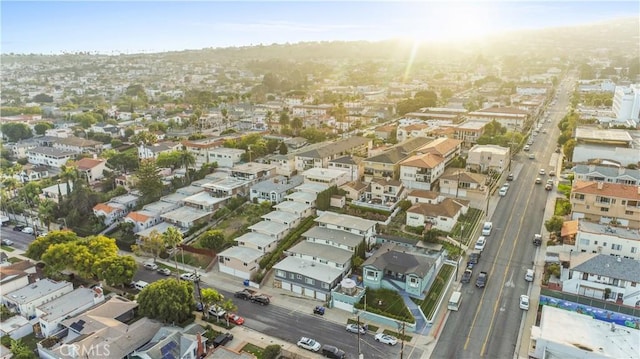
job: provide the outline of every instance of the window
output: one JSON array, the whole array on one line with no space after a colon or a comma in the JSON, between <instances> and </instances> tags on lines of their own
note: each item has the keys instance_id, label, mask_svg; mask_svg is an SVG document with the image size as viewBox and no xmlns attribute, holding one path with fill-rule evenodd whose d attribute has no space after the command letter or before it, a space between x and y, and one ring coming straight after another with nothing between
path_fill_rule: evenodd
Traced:
<instances>
[{"instance_id":1,"label":"window","mask_svg":"<svg viewBox=\"0 0 640 359\"><path fill-rule=\"evenodd\" d=\"M588 247L590 240L588 239L580 239L580 243L583 245L587 245Z\"/></svg>"},{"instance_id":2,"label":"window","mask_svg":"<svg viewBox=\"0 0 640 359\"><path fill-rule=\"evenodd\" d=\"M637 253L637 247L631 247L631 253Z\"/></svg>"},{"instance_id":3,"label":"window","mask_svg":"<svg viewBox=\"0 0 640 359\"><path fill-rule=\"evenodd\" d=\"M607 242L603 242L603 247L607 247Z\"/></svg>"},{"instance_id":4,"label":"window","mask_svg":"<svg viewBox=\"0 0 640 359\"><path fill-rule=\"evenodd\" d=\"M585 197L584 194L577 193L575 194L574 195L574 199L580 200L584 200Z\"/></svg>"},{"instance_id":5,"label":"window","mask_svg":"<svg viewBox=\"0 0 640 359\"><path fill-rule=\"evenodd\" d=\"M314 285L315 284L315 280L310 278L305 278L305 283L310 285Z\"/></svg>"},{"instance_id":6,"label":"window","mask_svg":"<svg viewBox=\"0 0 640 359\"><path fill-rule=\"evenodd\" d=\"M330 289L330 287L328 283L322 283L322 288L325 289Z\"/></svg>"},{"instance_id":7,"label":"window","mask_svg":"<svg viewBox=\"0 0 640 359\"><path fill-rule=\"evenodd\" d=\"M298 274L296 275L297 279L301 279L304 277L300 274Z\"/></svg>"},{"instance_id":8,"label":"window","mask_svg":"<svg viewBox=\"0 0 640 359\"><path fill-rule=\"evenodd\" d=\"M620 251L622 248L622 246L618 244L612 244L611 247L612 250L615 250Z\"/></svg>"},{"instance_id":9,"label":"window","mask_svg":"<svg viewBox=\"0 0 640 359\"><path fill-rule=\"evenodd\" d=\"M601 207L600 210L602 212L608 212L609 210L609 208L605 207Z\"/></svg>"},{"instance_id":10,"label":"window","mask_svg":"<svg viewBox=\"0 0 640 359\"><path fill-rule=\"evenodd\" d=\"M606 204L610 204L611 203L611 199L607 197L596 196L596 203Z\"/></svg>"},{"instance_id":11,"label":"window","mask_svg":"<svg viewBox=\"0 0 640 359\"><path fill-rule=\"evenodd\" d=\"M628 200L627 202L627 206L630 207L638 207L638 201L636 200Z\"/></svg>"},{"instance_id":12,"label":"window","mask_svg":"<svg viewBox=\"0 0 640 359\"><path fill-rule=\"evenodd\" d=\"M376 271L371 270L367 270L365 274L367 279L376 280L377 280L378 276L378 272Z\"/></svg>"},{"instance_id":13,"label":"window","mask_svg":"<svg viewBox=\"0 0 640 359\"><path fill-rule=\"evenodd\" d=\"M626 210L625 213L625 215L633 215L634 213L635 212L631 211Z\"/></svg>"},{"instance_id":14,"label":"window","mask_svg":"<svg viewBox=\"0 0 640 359\"><path fill-rule=\"evenodd\" d=\"M276 272L276 276L283 278L286 278L286 272L285 272L282 270L277 270Z\"/></svg>"},{"instance_id":15,"label":"window","mask_svg":"<svg viewBox=\"0 0 640 359\"><path fill-rule=\"evenodd\" d=\"M290 273L289 276L290 279L295 279L295 274L294 273Z\"/></svg>"}]
</instances>

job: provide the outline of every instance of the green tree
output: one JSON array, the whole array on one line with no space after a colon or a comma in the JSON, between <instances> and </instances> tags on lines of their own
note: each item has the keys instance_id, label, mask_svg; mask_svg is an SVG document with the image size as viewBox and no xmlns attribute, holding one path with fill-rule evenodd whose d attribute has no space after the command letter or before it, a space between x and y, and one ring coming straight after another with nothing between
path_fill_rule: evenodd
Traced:
<instances>
[{"instance_id":1,"label":"green tree","mask_svg":"<svg viewBox=\"0 0 640 359\"><path fill-rule=\"evenodd\" d=\"M549 220L545 221L545 228L546 228L548 232L553 232L558 233L561 231L564 221L563 217L559 216L554 216L549 219Z\"/></svg>"},{"instance_id":2,"label":"green tree","mask_svg":"<svg viewBox=\"0 0 640 359\"><path fill-rule=\"evenodd\" d=\"M20 339L11 339L10 350L12 355L12 358L17 359L27 359L38 358L25 343Z\"/></svg>"},{"instance_id":3,"label":"green tree","mask_svg":"<svg viewBox=\"0 0 640 359\"><path fill-rule=\"evenodd\" d=\"M157 200L161 197L163 190L162 178L157 167L155 160L151 159L147 159L140 162L139 168L136 172L137 182L135 187L138 189L141 194L141 203L145 204L153 202Z\"/></svg>"},{"instance_id":4,"label":"green tree","mask_svg":"<svg viewBox=\"0 0 640 359\"><path fill-rule=\"evenodd\" d=\"M29 245L26 252L26 256L35 260L40 260L42 256L49 247L55 244L63 243L76 242L79 238L76 233L66 230L62 230L60 231L51 231L45 236L38 237L32 242Z\"/></svg>"},{"instance_id":5,"label":"green tree","mask_svg":"<svg viewBox=\"0 0 640 359\"><path fill-rule=\"evenodd\" d=\"M139 314L154 319L167 323L179 324L192 317L192 309L195 304L193 283L186 281L180 281L169 279L163 279L154 282L145 287L139 294L137 298L139 305Z\"/></svg>"},{"instance_id":6,"label":"green tree","mask_svg":"<svg viewBox=\"0 0 640 359\"><path fill-rule=\"evenodd\" d=\"M572 138L571 139L570 139L564 144L563 149L564 156L570 161L572 161L575 148L577 144L576 140Z\"/></svg>"},{"instance_id":7,"label":"green tree","mask_svg":"<svg viewBox=\"0 0 640 359\"><path fill-rule=\"evenodd\" d=\"M89 253L87 248L75 241L73 242L53 244L43 253L41 260L45 265L45 272L50 276L58 277L60 273L66 270L75 270L74 262L77 261L84 264L88 259L87 257Z\"/></svg>"},{"instance_id":8,"label":"green tree","mask_svg":"<svg viewBox=\"0 0 640 359\"><path fill-rule=\"evenodd\" d=\"M288 153L288 149L287 145L283 142L281 142L279 146L279 154L284 155L286 155Z\"/></svg>"},{"instance_id":9,"label":"green tree","mask_svg":"<svg viewBox=\"0 0 640 359\"><path fill-rule=\"evenodd\" d=\"M33 137L33 133L27 124L22 122L8 122L0 125L0 129L4 137L5 137L11 142L16 142L20 140L29 138Z\"/></svg>"},{"instance_id":10,"label":"green tree","mask_svg":"<svg viewBox=\"0 0 640 359\"><path fill-rule=\"evenodd\" d=\"M135 273L138 269L138 266L135 260L132 256L125 256L117 255L100 259L99 257L95 265L95 269L94 269L100 280L104 280L109 286L123 286L131 282Z\"/></svg>"},{"instance_id":11,"label":"green tree","mask_svg":"<svg viewBox=\"0 0 640 359\"><path fill-rule=\"evenodd\" d=\"M224 296L214 289L210 288L202 288L200 294L200 300L202 304L203 308L203 314L206 319L209 315L209 309L215 304L219 304L224 300Z\"/></svg>"},{"instance_id":12,"label":"green tree","mask_svg":"<svg viewBox=\"0 0 640 359\"><path fill-rule=\"evenodd\" d=\"M190 168L194 166L196 162L195 157L191 152L185 149L179 151L179 160L180 164L184 167L185 171L185 174L187 183L191 183L190 178L189 171L190 173Z\"/></svg>"},{"instance_id":13,"label":"green tree","mask_svg":"<svg viewBox=\"0 0 640 359\"><path fill-rule=\"evenodd\" d=\"M268 345L264 350L262 354L262 358L265 359L276 359L280 357L281 349L280 345L274 344L272 345Z\"/></svg>"},{"instance_id":14,"label":"green tree","mask_svg":"<svg viewBox=\"0 0 640 359\"><path fill-rule=\"evenodd\" d=\"M176 169L180 164L180 151L170 151L168 152L163 152L159 153L156 160L156 164L158 167Z\"/></svg>"},{"instance_id":15,"label":"green tree","mask_svg":"<svg viewBox=\"0 0 640 359\"><path fill-rule=\"evenodd\" d=\"M56 211L58 206L57 203L49 199L41 200L38 206L38 216L41 221L45 224L49 231L51 222L56 219Z\"/></svg>"},{"instance_id":16,"label":"green tree","mask_svg":"<svg viewBox=\"0 0 640 359\"><path fill-rule=\"evenodd\" d=\"M140 162L136 151L125 151L112 155L107 161L108 164L118 169L123 172L131 172L137 170L139 167Z\"/></svg>"},{"instance_id":17,"label":"green tree","mask_svg":"<svg viewBox=\"0 0 640 359\"><path fill-rule=\"evenodd\" d=\"M163 236L157 230L153 230L149 235L145 237L141 237L139 243L131 246L132 251L137 255L148 255L152 256L155 262L158 257L165 251L165 244Z\"/></svg>"},{"instance_id":18,"label":"green tree","mask_svg":"<svg viewBox=\"0 0 640 359\"><path fill-rule=\"evenodd\" d=\"M173 249L173 256L175 264L176 270L178 270L177 259L177 246L183 243L183 235L176 227L170 226L163 235L163 239L165 247L169 247Z\"/></svg>"},{"instance_id":19,"label":"green tree","mask_svg":"<svg viewBox=\"0 0 640 359\"><path fill-rule=\"evenodd\" d=\"M291 127L296 135L302 130L303 126L303 120L299 117L294 117L294 118L291 122Z\"/></svg>"},{"instance_id":20,"label":"green tree","mask_svg":"<svg viewBox=\"0 0 640 359\"><path fill-rule=\"evenodd\" d=\"M279 118L279 124L283 127L288 127L290 123L290 118L288 112L285 110L284 110L280 113Z\"/></svg>"},{"instance_id":21,"label":"green tree","mask_svg":"<svg viewBox=\"0 0 640 359\"><path fill-rule=\"evenodd\" d=\"M52 123L48 122L39 122L35 125L34 126L34 130L37 135L44 135L47 130L55 128L54 127L54 125Z\"/></svg>"},{"instance_id":22,"label":"green tree","mask_svg":"<svg viewBox=\"0 0 640 359\"><path fill-rule=\"evenodd\" d=\"M226 242L224 234L221 230L208 230L200 236L199 241L200 245L205 248L218 251L224 248Z\"/></svg>"}]
</instances>

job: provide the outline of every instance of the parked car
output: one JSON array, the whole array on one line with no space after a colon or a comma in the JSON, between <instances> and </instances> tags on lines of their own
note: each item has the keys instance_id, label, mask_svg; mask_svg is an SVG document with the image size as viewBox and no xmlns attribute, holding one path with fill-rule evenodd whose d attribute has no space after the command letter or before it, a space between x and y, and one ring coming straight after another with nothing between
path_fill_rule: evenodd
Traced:
<instances>
[{"instance_id":1,"label":"parked car","mask_svg":"<svg viewBox=\"0 0 640 359\"><path fill-rule=\"evenodd\" d=\"M483 236L487 236L491 235L492 229L492 222L484 222L484 224L482 230L482 234Z\"/></svg>"},{"instance_id":2,"label":"parked car","mask_svg":"<svg viewBox=\"0 0 640 359\"><path fill-rule=\"evenodd\" d=\"M314 314L323 315L325 314L325 307L321 306L316 306L313 311Z\"/></svg>"},{"instance_id":3,"label":"parked car","mask_svg":"<svg viewBox=\"0 0 640 359\"><path fill-rule=\"evenodd\" d=\"M234 338L232 334L227 332L219 335L213 340L213 344L214 348L219 346L223 346Z\"/></svg>"},{"instance_id":4,"label":"parked car","mask_svg":"<svg viewBox=\"0 0 640 359\"><path fill-rule=\"evenodd\" d=\"M363 326L359 326L355 324L348 324L346 327L346 331L353 333L358 333L358 332L362 335L366 334L366 328Z\"/></svg>"},{"instance_id":5,"label":"parked car","mask_svg":"<svg viewBox=\"0 0 640 359\"><path fill-rule=\"evenodd\" d=\"M324 345L321 350L321 354L325 357L333 359L344 359L346 354L343 350L337 348L337 347L329 345Z\"/></svg>"},{"instance_id":6,"label":"parked car","mask_svg":"<svg viewBox=\"0 0 640 359\"><path fill-rule=\"evenodd\" d=\"M250 300L252 296L252 293L247 290L243 290L241 291L235 292L234 297L237 298L245 300Z\"/></svg>"},{"instance_id":7,"label":"parked car","mask_svg":"<svg viewBox=\"0 0 640 359\"><path fill-rule=\"evenodd\" d=\"M550 170L548 175L551 177L554 177L555 175L555 171L552 170L551 172Z\"/></svg>"},{"instance_id":8,"label":"parked car","mask_svg":"<svg viewBox=\"0 0 640 359\"><path fill-rule=\"evenodd\" d=\"M23 233L30 234L34 234L35 232L33 228L31 227L24 227L21 232Z\"/></svg>"},{"instance_id":9,"label":"parked car","mask_svg":"<svg viewBox=\"0 0 640 359\"><path fill-rule=\"evenodd\" d=\"M170 276L172 272L171 271L170 269L166 268L159 268L157 271L157 273L162 274L160 275Z\"/></svg>"},{"instance_id":10,"label":"parked car","mask_svg":"<svg viewBox=\"0 0 640 359\"><path fill-rule=\"evenodd\" d=\"M530 144L526 145L525 145L523 149L525 151L530 151Z\"/></svg>"},{"instance_id":11,"label":"parked car","mask_svg":"<svg viewBox=\"0 0 640 359\"><path fill-rule=\"evenodd\" d=\"M255 295L250 299L252 303L256 303L262 305L268 305L270 302L270 298L264 295Z\"/></svg>"},{"instance_id":12,"label":"parked car","mask_svg":"<svg viewBox=\"0 0 640 359\"><path fill-rule=\"evenodd\" d=\"M227 316L227 317L229 320L231 322L237 325L242 325L245 321L246 320L242 317L234 313L232 313Z\"/></svg>"},{"instance_id":13,"label":"parked car","mask_svg":"<svg viewBox=\"0 0 640 359\"><path fill-rule=\"evenodd\" d=\"M542 179L539 177L538 176L535 180L535 184L540 184L542 183Z\"/></svg>"},{"instance_id":14,"label":"parked car","mask_svg":"<svg viewBox=\"0 0 640 359\"><path fill-rule=\"evenodd\" d=\"M469 283L472 277L472 269L468 268L464 270L464 272L461 279L461 283Z\"/></svg>"},{"instance_id":15,"label":"parked car","mask_svg":"<svg viewBox=\"0 0 640 359\"><path fill-rule=\"evenodd\" d=\"M25 227L25 225L17 225L13 227L13 230L16 231L22 231Z\"/></svg>"},{"instance_id":16,"label":"parked car","mask_svg":"<svg viewBox=\"0 0 640 359\"><path fill-rule=\"evenodd\" d=\"M532 160L535 159L535 155L534 153L530 153L528 157L528 158Z\"/></svg>"},{"instance_id":17,"label":"parked car","mask_svg":"<svg viewBox=\"0 0 640 359\"><path fill-rule=\"evenodd\" d=\"M184 273L180 275L180 279L189 281L196 282L199 280L198 276L194 273Z\"/></svg>"},{"instance_id":18,"label":"parked car","mask_svg":"<svg viewBox=\"0 0 640 359\"><path fill-rule=\"evenodd\" d=\"M507 181L512 181L514 180L514 176L513 173L509 173L507 177Z\"/></svg>"},{"instance_id":19,"label":"parked car","mask_svg":"<svg viewBox=\"0 0 640 359\"><path fill-rule=\"evenodd\" d=\"M158 265L156 263L152 262L145 262L143 265L145 269L152 270L156 270L158 269Z\"/></svg>"},{"instance_id":20,"label":"parked car","mask_svg":"<svg viewBox=\"0 0 640 359\"><path fill-rule=\"evenodd\" d=\"M483 288L486 286L487 279L488 275L488 273L484 271L481 271L476 281L476 287Z\"/></svg>"},{"instance_id":21,"label":"parked car","mask_svg":"<svg viewBox=\"0 0 640 359\"><path fill-rule=\"evenodd\" d=\"M396 345L398 341L395 337L383 333L379 333L374 336L375 340L381 343L387 344L390 345Z\"/></svg>"},{"instance_id":22,"label":"parked car","mask_svg":"<svg viewBox=\"0 0 640 359\"><path fill-rule=\"evenodd\" d=\"M476 250L483 251L486 245L486 239L484 236L480 236L476 242L475 245L474 249Z\"/></svg>"},{"instance_id":23,"label":"parked car","mask_svg":"<svg viewBox=\"0 0 640 359\"><path fill-rule=\"evenodd\" d=\"M539 175L543 175L541 176L545 175L545 169L543 168L542 167L539 171Z\"/></svg>"},{"instance_id":24,"label":"parked car","mask_svg":"<svg viewBox=\"0 0 640 359\"><path fill-rule=\"evenodd\" d=\"M520 309L527 310L529 309L529 296L525 295L521 295L520 298L519 305Z\"/></svg>"},{"instance_id":25,"label":"parked car","mask_svg":"<svg viewBox=\"0 0 640 359\"><path fill-rule=\"evenodd\" d=\"M540 246L542 242L542 238L541 234L535 234L533 240L533 244L536 246Z\"/></svg>"},{"instance_id":26,"label":"parked car","mask_svg":"<svg viewBox=\"0 0 640 359\"><path fill-rule=\"evenodd\" d=\"M506 196L506 195L508 191L508 187L502 186L504 187L501 187L498 193L500 197Z\"/></svg>"},{"instance_id":27,"label":"parked car","mask_svg":"<svg viewBox=\"0 0 640 359\"><path fill-rule=\"evenodd\" d=\"M8 239L2 239L1 242L2 245L8 246L12 246L14 243L14 242Z\"/></svg>"},{"instance_id":28,"label":"parked car","mask_svg":"<svg viewBox=\"0 0 640 359\"><path fill-rule=\"evenodd\" d=\"M299 341L297 342L297 346L310 351L316 352L320 351L322 345L315 340L311 338L305 337L301 337Z\"/></svg>"}]
</instances>

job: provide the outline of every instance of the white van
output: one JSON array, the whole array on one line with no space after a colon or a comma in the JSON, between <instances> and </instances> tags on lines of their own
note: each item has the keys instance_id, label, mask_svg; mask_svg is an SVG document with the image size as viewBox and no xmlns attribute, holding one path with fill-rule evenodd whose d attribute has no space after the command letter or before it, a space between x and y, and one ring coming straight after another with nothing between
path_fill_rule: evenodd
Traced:
<instances>
[{"instance_id":1,"label":"white van","mask_svg":"<svg viewBox=\"0 0 640 359\"><path fill-rule=\"evenodd\" d=\"M461 303L462 293L458 291L454 291L456 292L453 292L448 303L447 309L454 311L458 311L459 307Z\"/></svg>"},{"instance_id":2,"label":"white van","mask_svg":"<svg viewBox=\"0 0 640 359\"><path fill-rule=\"evenodd\" d=\"M533 282L535 274L535 273L534 269L527 269L526 272L525 276L525 280L529 282Z\"/></svg>"},{"instance_id":3,"label":"white van","mask_svg":"<svg viewBox=\"0 0 640 359\"><path fill-rule=\"evenodd\" d=\"M488 236L491 234L492 228L492 222L485 222L483 226L482 233L483 236Z\"/></svg>"},{"instance_id":4,"label":"white van","mask_svg":"<svg viewBox=\"0 0 640 359\"><path fill-rule=\"evenodd\" d=\"M140 280L134 283L134 288L139 291L142 291L149 283Z\"/></svg>"}]
</instances>

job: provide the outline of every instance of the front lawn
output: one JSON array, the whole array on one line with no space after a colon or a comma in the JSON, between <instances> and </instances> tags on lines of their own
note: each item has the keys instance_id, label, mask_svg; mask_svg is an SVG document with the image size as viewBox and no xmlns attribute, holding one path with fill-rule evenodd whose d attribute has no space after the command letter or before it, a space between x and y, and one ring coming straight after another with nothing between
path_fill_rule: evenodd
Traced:
<instances>
[{"instance_id":1,"label":"front lawn","mask_svg":"<svg viewBox=\"0 0 640 359\"><path fill-rule=\"evenodd\" d=\"M256 356L256 358L261 359L264 351L264 349L260 347L250 343L247 343L246 345L242 347L241 351L244 351L252 354Z\"/></svg>"},{"instance_id":2,"label":"front lawn","mask_svg":"<svg viewBox=\"0 0 640 359\"><path fill-rule=\"evenodd\" d=\"M396 291L388 289L367 289L366 295L361 302L356 304L356 308L360 309L364 309L364 304L363 302L366 298L366 311L386 316L390 318L401 320L412 324L415 321L412 315L406 306L403 299Z\"/></svg>"}]
</instances>

